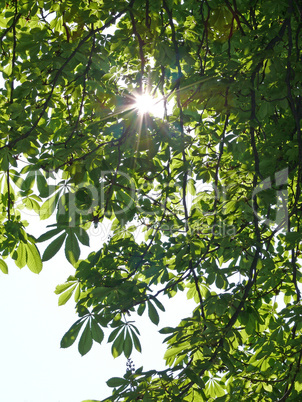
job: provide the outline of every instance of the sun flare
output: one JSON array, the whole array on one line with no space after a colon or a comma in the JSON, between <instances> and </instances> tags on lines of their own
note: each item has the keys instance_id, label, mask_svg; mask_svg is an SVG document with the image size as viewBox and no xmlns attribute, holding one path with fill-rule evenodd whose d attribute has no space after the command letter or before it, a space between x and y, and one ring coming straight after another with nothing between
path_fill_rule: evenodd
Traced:
<instances>
[{"instance_id":1,"label":"sun flare","mask_svg":"<svg viewBox=\"0 0 302 402\"><path fill-rule=\"evenodd\" d=\"M146 93L145 94L139 95L136 96L135 106L138 111L140 114L151 113L156 101L155 100L152 96Z\"/></svg>"},{"instance_id":2,"label":"sun flare","mask_svg":"<svg viewBox=\"0 0 302 402\"><path fill-rule=\"evenodd\" d=\"M143 115L147 113L154 115L156 117L162 117L163 111L163 101L159 100L156 98L147 93L145 93L141 95L137 95L135 98L135 107L139 114Z\"/></svg>"}]
</instances>

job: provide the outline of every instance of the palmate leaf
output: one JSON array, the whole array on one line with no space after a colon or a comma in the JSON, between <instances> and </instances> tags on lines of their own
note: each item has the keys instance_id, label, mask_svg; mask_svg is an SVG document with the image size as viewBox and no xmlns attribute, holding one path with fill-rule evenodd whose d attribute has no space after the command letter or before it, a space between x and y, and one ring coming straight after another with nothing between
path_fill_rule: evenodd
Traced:
<instances>
[{"instance_id":1,"label":"palmate leaf","mask_svg":"<svg viewBox=\"0 0 302 402\"><path fill-rule=\"evenodd\" d=\"M206 387L206 389L208 393L211 397L215 397L224 396L225 394L225 388L223 383L217 379L211 379L207 382Z\"/></svg>"},{"instance_id":2,"label":"palmate leaf","mask_svg":"<svg viewBox=\"0 0 302 402\"><path fill-rule=\"evenodd\" d=\"M111 350L114 357L117 357L124 352L124 355L128 358L132 355L133 344L137 351L141 352L141 347L139 339L136 333L140 334L138 330L133 324L128 325L119 326L112 331L108 338L108 342L113 342Z\"/></svg>"}]
</instances>

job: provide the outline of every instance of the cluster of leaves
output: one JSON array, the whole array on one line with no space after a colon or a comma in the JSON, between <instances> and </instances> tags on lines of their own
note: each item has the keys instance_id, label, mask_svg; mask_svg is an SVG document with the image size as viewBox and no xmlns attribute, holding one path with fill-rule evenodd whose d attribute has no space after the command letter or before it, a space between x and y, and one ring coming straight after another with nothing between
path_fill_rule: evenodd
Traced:
<instances>
[{"instance_id":1,"label":"cluster of leaves","mask_svg":"<svg viewBox=\"0 0 302 402\"><path fill-rule=\"evenodd\" d=\"M26 265L35 273L64 246L67 261L75 267L75 274L56 290L60 304L66 303L74 293L79 318L62 339L61 347L70 347L79 335L79 352L85 355L94 341L101 343L104 337L103 328L109 328L113 355L130 357L133 347L140 351L139 331L132 322L146 311L153 324L159 325L159 310L165 310L158 297L183 292L197 303L190 317L181 317L176 328L164 327L159 331L166 336L167 351L165 357L169 369L162 371L128 370L123 378L113 378L107 382L114 392L106 401L212 401L296 400L302 389L301 351L301 210L302 156L301 121L302 116L301 5L297 0L191 0L69 1L9 0L1 3L3 11L0 21L0 68L5 84L0 93L1 114L0 119L0 269L7 274L6 257L11 256L20 268ZM162 100L164 118L137 114L133 95L150 91ZM80 244L89 245L88 228L111 224L111 234L99 250L91 252L86 260L80 260ZM26 224L21 215L22 208L38 213L41 220L54 216L56 223L37 239L25 232ZM41 260L36 244L50 240ZM138 235L139 230L145 231L145 239Z\"/></svg>"}]
</instances>

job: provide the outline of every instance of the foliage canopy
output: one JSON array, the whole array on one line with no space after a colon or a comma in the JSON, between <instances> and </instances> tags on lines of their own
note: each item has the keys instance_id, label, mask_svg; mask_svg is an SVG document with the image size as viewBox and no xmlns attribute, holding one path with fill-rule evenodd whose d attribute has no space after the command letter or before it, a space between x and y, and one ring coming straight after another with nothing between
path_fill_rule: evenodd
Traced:
<instances>
[{"instance_id":1,"label":"foliage canopy","mask_svg":"<svg viewBox=\"0 0 302 402\"><path fill-rule=\"evenodd\" d=\"M190 317L180 317L179 326L161 328L167 347L165 357L168 368L162 372L128 368L124 378L111 378L107 384L114 389L110 401L275 401L296 400L302 389L301 307L301 185L302 163L301 119L302 115L301 2L293 0L130 0L68 0L54 1L12 0L1 3L3 12L0 18L1 70L5 84L1 90L0 143L1 194L0 269L7 274L6 258L10 256L21 269L26 265L35 273L64 246L66 258L75 268L75 274L56 289L60 304L66 303L74 293L79 318L63 337L61 347L69 347L78 339L78 350L83 356L91 349L93 342L103 343L105 327L109 328L113 357L123 354L129 359L134 348L140 351L139 329L134 325L136 315L146 314L156 326L159 322L159 311L164 310L161 295L173 297L180 291L196 301L196 307ZM89 228L112 224L108 240L84 260L80 259L80 244L89 245ZM36 212L43 221L52 216L56 222L37 239L26 232L26 223L21 215L22 208ZM162 117L137 111L135 96L146 92L155 96L163 111ZM41 258L38 249L41 242L49 242Z\"/></svg>"}]
</instances>

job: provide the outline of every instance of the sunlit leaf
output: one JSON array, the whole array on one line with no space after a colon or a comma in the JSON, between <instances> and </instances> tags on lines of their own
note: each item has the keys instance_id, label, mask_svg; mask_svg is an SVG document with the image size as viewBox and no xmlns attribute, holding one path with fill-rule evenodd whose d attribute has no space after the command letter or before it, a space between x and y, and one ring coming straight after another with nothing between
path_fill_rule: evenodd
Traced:
<instances>
[{"instance_id":1,"label":"sunlit leaf","mask_svg":"<svg viewBox=\"0 0 302 402\"><path fill-rule=\"evenodd\" d=\"M77 285L78 284L75 284L63 293L60 296L58 300L58 305L60 306L66 304L67 302L71 297Z\"/></svg>"},{"instance_id":2,"label":"sunlit leaf","mask_svg":"<svg viewBox=\"0 0 302 402\"><path fill-rule=\"evenodd\" d=\"M27 260L27 256L25 244L22 242L20 242L18 247L17 250L17 255L16 264L19 268L23 268L26 264Z\"/></svg>"},{"instance_id":3,"label":"sunlit leaf","mask_svg":"<svg viewBox=\"0 0 302 402\"><path fill-rule=\"evenodd\" d=\"M77 282L75 281L69 281L65 283L60 285L57 285L55 290L55 294L60 294L72 286Z\"/></svg>"},{"instance_id":4,"label":"sunlit leaf","mask_svg":"<svg viewBox=\"0 0 302 402\"><path fill-rule=\"evenodd\" d=\"M43 204L40 209L40 219L42 220L46 219L50 217L54 211L57 205L60 193L56 193L43 203Z\"/></svg>"},{"instance_id":5,"label":"sunlit leaf","mask_svg":"<svg viewBox=\"0 0 302 402\"><path fill-rule=\"evenodd\" d=\"M7 265L4 260L0 259L0 267L1 271L5 274L8 274L8 269Z\"/></svg>"},{"instance_id":6,"label":"sunlit leaf","mask_svg":"<svg viewBox=\"0 0 302 402\"><path fill-rule=\"evenodd\" d=\"M26 262L29 269L33 272L37 274L42 270L42 261L39 252L37 248L34 244L27 242L26 247L27 258Z\"/></svg>"}]
</instances>

